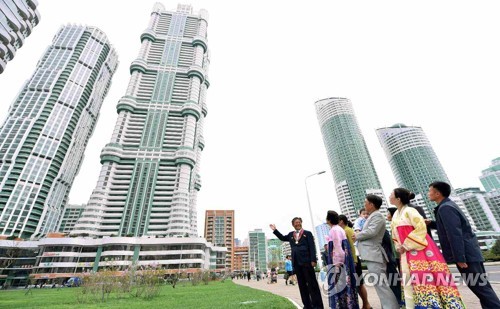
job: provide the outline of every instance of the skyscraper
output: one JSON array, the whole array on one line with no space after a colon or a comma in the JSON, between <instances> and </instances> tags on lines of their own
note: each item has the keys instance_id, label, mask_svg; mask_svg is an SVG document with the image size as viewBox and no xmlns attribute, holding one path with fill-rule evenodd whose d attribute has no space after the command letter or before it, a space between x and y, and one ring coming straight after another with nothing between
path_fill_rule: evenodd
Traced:
<instances>
[{"instance_id":1,"label":"skyscraper","mask_svg":"<svg viewBox=\"0 0 500 309\"><path fill-rule=\"evenodd\" d=\"M24 238L45 234L56 230L72 184L81 164L86 146L96 124L100 108L109 88L112 76L117 66L117 55L103 32L94 27L76 26L64 26L58 31L52 43L41 58L33 75L25 84L11 106L8 116L0 130L0 235L14 235Z\"/></svg>"},{"instance_id":2,"label":"skyscraper","mask_svg":"<svg viewBox=\"0 0 500 309\"><path fill-rule=\"evenodd\" d=\"M326 223L321 223L323 224L318 225L315 227L318 240L319 248L320 251L323 251L324 245L327 244L326 239L326 238L329 234L330 228Z\"/></svg>"},{"instance_id":3,"label":"skyscraper","mask_svg":"<svg viewBox=\"0 0 500 309\"><path fill-rule=\"evenodd\" d=\"M205 215L205 231L204 235L207 241L210 242L216 246L226 247L227 251L226 262L226 267L233 271L234 249L234 210L206 210Z\"/></svg>"},{"instance_id":4,"label":"skyscraper","mask_svg":"<svg viewBox=\"0 0 500 309\"><path fill-rule=\"evenodd\" d=\"M500 191L500 157L493 160L492 163L489 168L483 170L480 179L481 182L487 192L490 192L495 190Z\"/></svg>"},{"instance_id":5,"label":"skyscraper","mask_svg":"<svg viewBox=\"0 0 500 309\"><path fill-rule=\"evenodd\" d=\"M197 235L196 195L201 186L199 171L200 154L204 147L203 124L207 111L205 100L209 83L207 73L209 62L206 34L208 14L204 9L194 15L191 6L179 5L176 12L169 12L158 2L154 7L147 29L141 35L141 46L138 57L130 66L131 78L125 94L117 104L118 117L110 143L105 146L101 154L102 169L97 184L73 233L86 233L97 236L111 235L126 236L158 235L183 237Z\"/></svg>"},{"instance_id":6,"label":"skyscraper","mask_svg":"<svg viewBox=\"0 0 500 309\"><path fill-rule=\"evenodd\" d=\"M383 199L384 203L383 209L385 209L385 198L376 172L364 139L357 122L351 102L346 98L334 97L321 100L315 102L316 110L323 138L335 184L337 197L339 201L341 212L353 221L357 216L357 210L363 207L366 194L375 194L379 196Z\"/></svg>"},{"instance_id":7,"label":"skyscraper","mask_svg":"<svg viewBox=\"0 0 500 309\"><path fill-rule=\"evenodd\" d=\"M423 207L425 211L433 217L433 210L436 204L430 201L427 194L429 188L429 184L435 181L443 181L451 184L444 170L424 132L421 127L407 126L403 124L396 124L391 127L377 129L377 135L387 157L396 180L398 186L403 187L413 192L417 196L419 195L426 205L418 205ZM462 210L469 220L475 230L474 222L471 218L462 200L452 192L451 198Z\"/></svg>"},{"instance_id":8,"label":"skyscraper","mask_svg":"<svg viewBox=\"0 0 500 309\"><path fill-rule=\"evenodd\" d=\"M24 43L25 38L29 36L34 28L40 21L40 15L37 9L38 4L36 0L0 0L0 75L4 71L8 61L13 59L18 49L21 48Z\"/></svg>"},{"instance_id":9,"label":"skyscraper","mask_svg":"<svg viewBox=\"0 0 500 309\"><path fill-rule=\"evenodd\" d=\"M249 255L250 267L254 270L259 269L264 271L267 267L267 249L265 233L260 229L256 229L249 232Z\"/></svg>"}]
</instances>

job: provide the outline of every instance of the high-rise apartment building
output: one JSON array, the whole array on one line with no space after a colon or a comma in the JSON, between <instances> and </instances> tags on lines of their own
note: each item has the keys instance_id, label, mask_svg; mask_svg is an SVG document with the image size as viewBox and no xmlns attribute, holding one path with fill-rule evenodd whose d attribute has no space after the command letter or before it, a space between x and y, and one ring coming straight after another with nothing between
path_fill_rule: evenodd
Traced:
<instances>
[{"instance_id":1,"label":"high-rise apartment building","mask_svg":"<svg viewBox=\"0 0 500 309\"><path fill-rule=\"evenodd\" d=\"M291 257L291 247L289 242L282 242L282 246L281 244L282 250L282 259L285 260L286 256L290 255Z\"/></svg>"},{"instance_id":2,"label":"high-rise apartment building","mask_svg":"<svg viewBox=\"0 0 500 309\"><path fill-rule=\"evenodd\" d=\"M245 246L240 246L242 247L235 247L234 252L234 257L233 270L240 271L246 271L250 270L249 265L249 247Z\"/></svg>"},{"instance_id":3,"label":"high-rise apartment building","mask_svg":"<svg viewBox=\"0 0 500 309\"><path fill-rule=\"evenodd\" d=\"M267 247L265 233L260 229L256 229L249 232L249 254L250 268L254 270L258 269L264 271L267 269Z\"/></svg>"},{"instance_id":4,"label":"high-rise apartment building","mask_svg":"<svg viewBox=\"0 0 500 309\"><path fill-rule=\"evenodd\" d=\"M40 22L40 15L37 8L38 4L36 0L0 0L0 75L4 71L8 61L13 59L18 49L21 48L24 43L26 37L30 35L33 29Z\"/></svg>"},{"instance_id":5,"label":"high-rise apartment building","mask_svg":"<svg viewBox=\"0 0 500 309\"><path fill-rule=\"evenodd\" d=\"M500 214L496 211L492 211L492 204L486 192L482 191L478 188L462 188L455 191L458 196L462 200L478 230L485 231L493 231L500 232Z\"/></svg>"},{"instance_id":6,"label":"high-rise apartment building","mask_svg":"<svg viewBox=\"0 0 500 309\"><path fill-rule=\"evenodd\" d=\"M500 157L493 160L492 163L489 168L483 170L481 176L480 175L480 180L486 191L489 192L496 190L496 191L500 191Z\"/></svg>"},{"instance_id":7,"label":"high-rise apartment building","mask_svg":"<svg viewBox=\"0 0 500 309\"><path fill-rule=\"evenodd\" d=\"M68 25L61 27L39 62L33 75L25 84L12 104L7 117L0 130L0 235L13 235L25 238L43 235L57 230L60 217L74 179L79 170L87 144L97 121L100 109L109 87L118 62L116 53L103 32L93 27Z\"/></svg>"},{"instance_id":8,"label":"high-rise apartment building","mask_svg":"<svg viewBox=\"0 0 500 309\"><path fill-rule=\"evenodd\" d=\"M486 197L492 213L495 218L499 218L497 220L500 226L500 190L494 190L486 193Z\"/></svg>"},{"instance_id":9,"label":"high-rise apartment building","mask_svg":"<svg viewBox=\"0 0 500 309\"><path fill-rule=\"evenodd\" d=\"M226 247L227 251L226 262L226 267L233 271L234 249L234 222L235 224L234 210L206 210L205 215L205 226L204 235L207 241L210 242L216 246L222 247Z\"/></svg>"},{"instance_id":10,"label":"high-rise apartment building","mask_svg":"<svg viewBox=\"0 0 500 309\"><path fill-rule=\"evenodd\" d=\"M364 202L366 194L375 194L381 197L384 202L383 210L386 204L382 189L370 155L356 119L352 105L349 99L336 97L320 100L315 102L316 110L335 185L336 189L336 194L339 201L341 212L349 218L357 218L357 210L364 207Z\"/></svg>"},{"instance_id":11,"label":"high-rise apartment building","mask_svg":"<svg viewBox=\"0 0 500 309\"><path fill-rule=\"evenodd\" d=\"M390 127L377 129L377 135L387 157L396 180L398 186L403 187L411 191L422 200L425 204L419 203L432 218L434 217L433 210L436 204L430 201L427 194L429 189L429 184L435 181L443 181L451 184L444 170L422 128L413 126L407 126L403 124L396 124ZM451 198L461 209L469 220L474 230L476 228L462 200L452 192Z\"/></svg>"},{"instance_id":12,"label":"high-rise apartment building","mask_svg":"<svg viewBox=\"0 0 500 309\"><path fill-rule=\"evenodd\" d=\"M58 229L59 232L63 233L67 233L71 232L74 228L74 227L85 207L85 204L66 204L62 213Z\"/></svg>"},{"instance_id":13,"label":"high-rise apartment building","mask_svg":"<svg viewBox=\"0 0 500 309\"><path fill-rule=\"evenodd\" d=\"M326 223L321 223L323 224L318 225L315 227L316 233L318 239L319 249L321 251L323 251L325 243L326 244L327 244L326 240L326 236L330 235L329 234L330 228Z\"/></svg>"},{"instance_id":14,"label":"high-rise apartment building","mask_svg":"<svg viewBox=\"0 0 500 309\"><path fill-rule=\"evenodd\" d=\"M242 241L240 239L236 238L234 240L234 246L237 247L238 247L242 246Z\"/></svg>"},{"instance_id":15,"label":"high-rise apartment building","mask_svg":"<svg viewBox=\"0 0 500 309\"><path fill-rule=\"evenodd\" d=\"M204 119L207 113L206 94L209 83L207 72L209 64L209 54L207 46L207 13L204 9L195 15L189 5L179 5L176 12L169 12L158 2L154 7L148 26L141 35L141 46L138 57L130 66L131 78L125 94L117 104L118 117L110 143L105 146L101 154L102 169L97 184L73 233L86 233L96 236L114 235L121 236L132 236L153 235L172 237L197 236L197 221L196 198L201 186L199 171L200 156L204 147L203 128Z\"/></svg>"}]
</instances>

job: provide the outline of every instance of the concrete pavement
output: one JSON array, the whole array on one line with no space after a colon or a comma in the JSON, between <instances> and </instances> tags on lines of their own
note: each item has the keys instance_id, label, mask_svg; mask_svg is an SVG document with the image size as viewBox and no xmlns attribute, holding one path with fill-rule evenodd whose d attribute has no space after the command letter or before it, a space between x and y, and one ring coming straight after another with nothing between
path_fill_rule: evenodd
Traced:
<instances>
[{"instance_id":1,"label":"concrete pavement","mask_svg":"<svg viewBox=\"0 0 500 309\"><path fill-rule=\"evenodd\" d=\"M288 298L297 304L299 309L303 307L300 296L300 293L297 285L294 286L290 285L287 286L282 276L279 276L278 283L272 284L268 284L266 279L259 281L254 280L248 281L245 279L233 279L234 283L253 288L270 292L274 294ZM458 286L459 290L467 308L481 308L479 300L470 290L467 286ZM381 308L379 300L374 287L367 286L368 298L371 305L374 309L379 309ZM492 284L493 287L498 296L500 294L500 284ZM325 308L328 308L328 300L324 294L323 296L323 301ZM360 303L361 305L361 299L359 299Z\"/></svg>"}]
</instances>

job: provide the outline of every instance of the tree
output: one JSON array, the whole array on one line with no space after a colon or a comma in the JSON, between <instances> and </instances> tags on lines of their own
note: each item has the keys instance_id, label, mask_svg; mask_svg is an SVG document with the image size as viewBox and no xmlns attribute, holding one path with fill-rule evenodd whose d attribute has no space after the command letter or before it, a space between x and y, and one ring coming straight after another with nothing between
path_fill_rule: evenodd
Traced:
<instances>
[{"instance_id":1,"label":"tree","mask_svg":"<svg viewBox=\"0 0 500 309\"><path fill-rule=\"evenodd\" d=\"M0 260L0 269L6 269L10 267L17 259L21 257L21 253L22 249L18 246L20 246L20 242L18 241L10 240L11 245L8 246L3 248L0 248L0 257L4 257Z\"/></svg>"},{"instance_id":2,"label":"tree","mask_svg":"<svg viewBox=\"0 0 500 309\"><path fill-rule=\"evenodd\" d=\"M491 253L495 255L500 255L500 241L496 240L494 245L491 249Z\"/></svg>"}]
</instances>

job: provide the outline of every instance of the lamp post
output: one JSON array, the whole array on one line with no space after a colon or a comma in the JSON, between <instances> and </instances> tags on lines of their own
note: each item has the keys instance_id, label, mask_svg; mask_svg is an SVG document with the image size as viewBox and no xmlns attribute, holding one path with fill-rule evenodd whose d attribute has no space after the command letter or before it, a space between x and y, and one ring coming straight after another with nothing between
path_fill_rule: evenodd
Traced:
<instances>
[{"instance_id":1,"label":"lamp post","mask_svg":"<svg viewBox=\"0 0 500 309\"><path fill-rule=\"evenodd\" d=\"M314 223L313 218L312 210L311 206L310 201L307 184L307 179L313 176L319 175L325 173L325 171L322 171L315 173L305 177L305 184L307 199L310 214L312 226L312 231L315 241L317 259L320 264L321 260L319 248L319 243L318 236L316 232Z\"/></svg>"}]
</instances>

